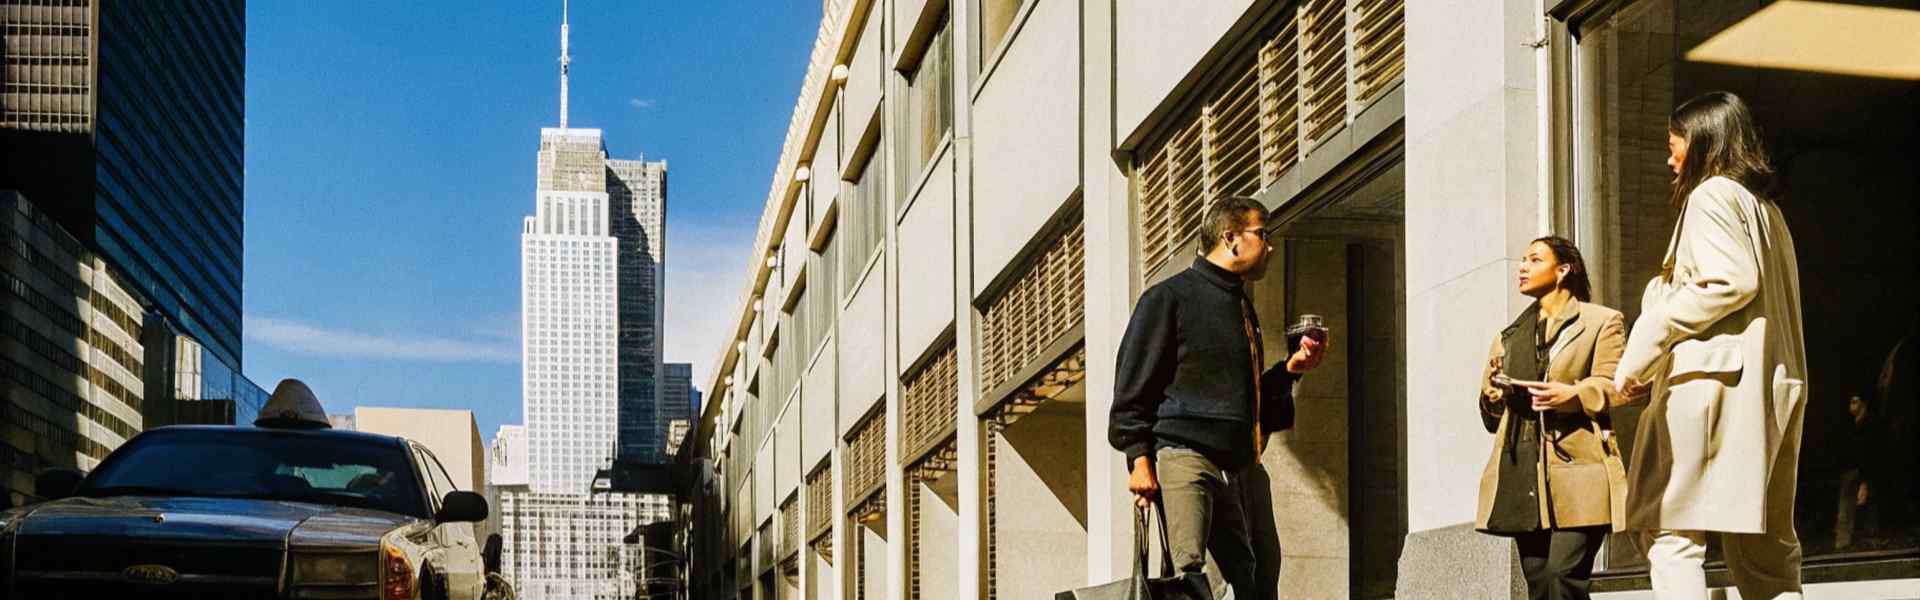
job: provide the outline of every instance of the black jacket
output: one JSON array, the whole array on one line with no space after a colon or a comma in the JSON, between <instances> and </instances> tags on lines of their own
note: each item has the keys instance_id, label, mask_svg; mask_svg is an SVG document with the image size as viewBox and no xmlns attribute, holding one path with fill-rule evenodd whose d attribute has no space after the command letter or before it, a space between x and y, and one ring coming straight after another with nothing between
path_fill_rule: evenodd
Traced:
<instances>
[{"instance_id":1,"label":"black jacket","mask_svg":"<svg viewBox=\"0 0 1920 600\"><path fill-rule=\"evenodd\" d=\"M1258 321L1239 276L1199 258L1187 269L1147 289L1136 306L1120 345L1109 432L1109 444L1126 454L1130 469L1136 457L1148 455L1160 446L1175 445L1197 450L1221 467L1231 469L1257 462L1253 430L1254 352L1261 352ZM1291 386L1296 377L1285 369L1285 360L1261 374L1261 428L1268 433L1290 428L1295 420ZM1249 343L1243 314L1254 323L1253 345Z\"/></svg>"}]
</instances>

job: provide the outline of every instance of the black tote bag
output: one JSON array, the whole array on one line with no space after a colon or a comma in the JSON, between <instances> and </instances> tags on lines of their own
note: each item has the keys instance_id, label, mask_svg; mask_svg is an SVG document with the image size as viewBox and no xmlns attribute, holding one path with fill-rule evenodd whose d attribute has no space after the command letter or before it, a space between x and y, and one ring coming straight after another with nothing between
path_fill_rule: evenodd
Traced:
<instances>
[{"instance_id":1,"label":"black tote bag","mask_svg":"<svg viewBox=\"0 0 1920 600\"><path fill-rule=\"evenodd\" d=\"M1163 510L1156 510L1155 515L1160 534L1161 559L1160 566L1161 578L1150 577L1148 571L1148 551L1145 509L1135 507L1134 568L1130 578L1101 585L1060 592L1055 595L1055 600L1213 600L1207 577L1201 573L1178 573L1174 571Z\"/></svg>"}]
</instances>

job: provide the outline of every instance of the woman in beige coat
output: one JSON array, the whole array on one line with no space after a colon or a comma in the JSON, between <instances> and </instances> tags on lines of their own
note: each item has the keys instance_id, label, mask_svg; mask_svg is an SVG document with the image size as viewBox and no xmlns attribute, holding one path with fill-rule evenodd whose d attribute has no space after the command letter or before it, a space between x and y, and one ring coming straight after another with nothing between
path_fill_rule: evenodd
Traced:
<instances>
[{"instance_id":1,"label":"woman in beige coat","mask_svg":"<svg viewBox=\"0 0 1920 600\"><path fill-rule=\"evenodd\" d=\"M1594 559L1606 534L1619 524L1625 493L1625 476L1613 438L1609 409L1617 396L1612 380L1626 337L1620 312L1591 302L1587 270L1577 248L1566 239L1550 235L1529 243L1518 270L1518 291L1537 300L1494 339L1478 405L1488 431L1495 434L1494 449L1482 474L1476 527L1484 533L1515 538L1531 600L1586 600Z\"/></svg>"},{"instance_id":2,"label":"woman in beige coat","mask_svg":"<svg viewBox=\"0 0 1920 600\"><path fill-rule=\"evenodd\" d=\"M1629 528L1651 531L1648 554L1655 595L1660 599L1707 598L1703 569L1707 532L1717 532L1735 585L1746 599L1800 598L1800 546L1794 530L1793 507L1807 377L1794 244L1779 209L1766 195L1773 177L1758 131L1745 104L1734 94L1715 91L1680 105L1669 120L1670 167L1676 175L1674 198L1679 217L1661 273L1648 283L1614 383L1628 397L1651 392L1650 402L1639 422L1631 459L1627 505Z\"/></svg>"}]
</instances>

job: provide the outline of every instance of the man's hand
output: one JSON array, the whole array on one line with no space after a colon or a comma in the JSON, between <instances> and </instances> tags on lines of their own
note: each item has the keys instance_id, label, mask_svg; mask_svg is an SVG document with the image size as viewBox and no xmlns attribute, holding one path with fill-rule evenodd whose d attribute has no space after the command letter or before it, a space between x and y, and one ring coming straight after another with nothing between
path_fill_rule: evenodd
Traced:
<instances>
[{"instance_id":1,"label":"man's hand","mask_svg":"<svg viewBox=\"0 0 1920 600\"><path fill-rule=\"evenodd\" d=\"M1557 411L1562 412L1575 412L1581 408L1577 403L1571 402L1578 397L1578 389L1573 386L1556 382L1543 382L1531 383L1520 384L1529 390L1532 397L1531 407L1537 412Z\"/></svg>"},{"instance_id":2,"label":"man's hand","mask_svg":"<svg viewBox=\"0 0 1920 600\"><path fill-rule=\"evenodd\" d=\"M1306 335L1301 338L1299 349L1290 356L1285 366L1289 372L1295 374L1303 374L1317 367L1323 359L1332 342L1330 334L1325 337L1324 341Z\"/></svg>"},{"instance_id":3,"label":"man's hand","mask_svg":"<svg viewBox=\"0 0 1920 600\"><path fill-rule=\"evenodd\" d=\"M1137 506L1144 509L1152 507L1152 501L1157 496L1159 489L1151 458L1147 456L1136 457L1130 476L1129 489L1135 496Z\"/></svg>"},{"instance_id":4,"label":"man's hand","mask_svg":"<svg viewBox=\"0 0 1920 600\"><path fill-rule=\"evenodd\" d=\"M1483 400L1489 404L1500 404L1504 399L1505 386L1499 381L1503 374L1503 356L1494 356L1489 359L1489 375L1483 391Z\"/></svg>"}]
</instances>

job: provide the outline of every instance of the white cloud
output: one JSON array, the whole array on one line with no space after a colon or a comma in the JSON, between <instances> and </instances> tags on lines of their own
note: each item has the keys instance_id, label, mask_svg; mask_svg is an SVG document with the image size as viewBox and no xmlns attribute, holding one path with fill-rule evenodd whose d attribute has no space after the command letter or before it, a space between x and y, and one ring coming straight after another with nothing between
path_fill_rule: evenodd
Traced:
<instances>
[{"instance_id":1,"label":"white cloud","mask_svg":"<svg viewBox=\"0 0 1920 600\"><path fill-rule=\"evenodd\" d=\"M424 336L364 333L333 329L289 319L265 317L244 317L245 336L253 341L294 353L346 358L410 360L436 362L476 362L519 363L520 349L517 340L463 340Z\"/></svg>"},{"instance_id":2,"label":"white cloud","mask_svg":"<svg viewBox=\"0 0 1920 600\"><path fill-rule=\"evenodd\" d=\"M747 262L755 231L750 228L706 227L681 224L670 232L667 258L664 354L667 362L687 362L693 365L694 385L704 390L717 353L731 338L732 329L737 323L740 295L745 282Z\"/></svg>"},{"instance_id":3,"label":"white cloud","mask_svg":"<svg viewBox=\"0 0 1920 600\"><path fill-rule=\"evenodd\" d=\"M628 100L629 105L640 110L645 110L654 108L658 103L652 99L644 99L635 97Z\"/></svg>"}]
</instances>

